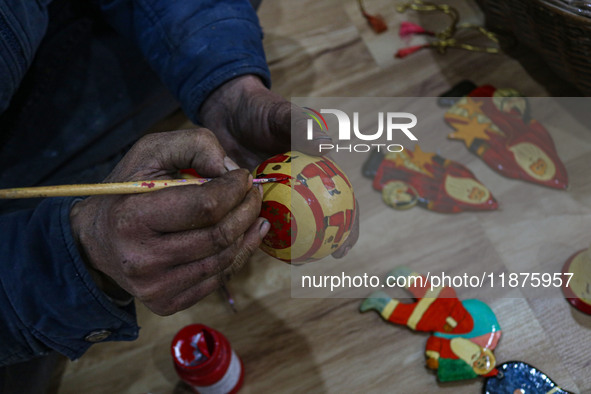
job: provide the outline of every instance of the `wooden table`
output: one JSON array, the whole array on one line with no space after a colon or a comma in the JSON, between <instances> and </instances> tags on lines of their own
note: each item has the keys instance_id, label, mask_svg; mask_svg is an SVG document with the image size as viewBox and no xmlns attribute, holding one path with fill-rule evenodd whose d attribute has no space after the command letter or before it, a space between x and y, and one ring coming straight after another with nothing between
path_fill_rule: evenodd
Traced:
<instances>
[{"instance_id":1,"label":"wooden table","mask_svg":"<svg viewBox=\"0 0 591 394\"><path fill-rule=\"evenodd\" d=\"M291 267L258 252L247 266L229 283L237 303L238 314L233 314L218 294L213 294L186 311L162 319L138 304L140 339L131 343L107 343L95 345L79 360L68 365L61 386L60 393L161 393L184 392L173 369L169 348L172 337L182 326L200 321L224 333L244 362L246 377L243 393L312 392L480 393L482 380L440 384L424 365L424 347L427 335L385 323L376 313L359 314L360 298L292 298ZM341 270L363 270L381 275L400 263L424 271L437 264L438 269L484 260L501 269L517 271L533 264L559 269L570 254L589 245L591 230L591 135L571 116L572 128L561 127L548 112L536 114L551 132L571 178L571 189L565 193L500 177L467 151L460 142L445 140L449 130L433 130L421 136L423 150L435 150L468 166L502 203L499 212L446 216L415 208L401 213L388 208L359 172L360 161L341 163L354 184L362 208L361 236L357 245L343 261L327 260L329 265L340 264ZM526 96L568 95L572 90L526 56L525 68L513 58L450 50L445 56L425 50L400 61L391 56L403 43L395 34L401 20L412 20L425 24L441 24L441 18L396 14L392 2L384 0L367 1L368 11L384 14L391 29L383 36L374 36L360 15L355 0L277 0L264 2L259 13L265 32L265 45L274 83L274 90L286 97L351 96L363 97L436 96L462 79L519 89ZM503 336L495 353L498 361L523 360L543 370L564 388L577 392L591 392L591 318L570 307L561 296L526 299L517 288L504 296L487 299L502 325ZM473 3L457 0L463 19L482 23L483 17ZM178 116L164 127L179 129ZM465 296L479 296L478 292L466 291ZM180 127L191 127L184 120Z\"/></svg>"}]
</instances>

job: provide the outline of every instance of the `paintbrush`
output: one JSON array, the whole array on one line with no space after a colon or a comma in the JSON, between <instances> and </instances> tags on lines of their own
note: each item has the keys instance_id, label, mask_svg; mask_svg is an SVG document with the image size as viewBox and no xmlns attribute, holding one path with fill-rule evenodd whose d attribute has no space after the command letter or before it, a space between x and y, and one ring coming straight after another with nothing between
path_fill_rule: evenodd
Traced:
<instances>
[{"instance_id":1,"label":"paintbrush","mask_svg":"<svg viewBox=\"0 0 591 394\"><path fill-rule=\"evenodd\" d=\"M193 185L200 185L210 181L214 178L195 178L193 179L149 180L114 183L82 184L28 187L0 189L0 199L38 198L51 197L76 196L105 195L110 194L133 194L150 192L170 187ZM274 178L267 178L253 179L253 184L262 184L272 182L280 182L289 179L288 177L276 177Z\"/></svg>"},{"instance_id":2,"label":"paintbrush","mask_svg":"<svg viewBox=\"0 0 591 394\"><path fill-rule=\"evenodd\" d=\"M234 299L231 294L229 290L225 281L223 281L220 287L220 293L222 297L229 305L233 313L237 313L237 309L236 308Z\"/></svg>"}]
</instances>

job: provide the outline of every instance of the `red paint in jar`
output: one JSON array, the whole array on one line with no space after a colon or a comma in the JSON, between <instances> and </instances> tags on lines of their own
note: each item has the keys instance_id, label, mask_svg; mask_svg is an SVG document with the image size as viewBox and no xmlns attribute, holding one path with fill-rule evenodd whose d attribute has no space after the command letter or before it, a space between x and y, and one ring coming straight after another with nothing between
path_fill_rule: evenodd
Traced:
<instances>
[{"instance_id":1,"label":"red paint in jar","mask_svg":"<svg viewBox=\"0 0 591 394\"><path fill-rule=\"evenodd\" d=\"M243 384L244 375L242 362L232 349L228 340L219 332L201 324L193 324L185 327L178 332L171 343L171 352L175 368L180 378L194 389L198 394L236 394Z\"/></svg>"}]
</instances>

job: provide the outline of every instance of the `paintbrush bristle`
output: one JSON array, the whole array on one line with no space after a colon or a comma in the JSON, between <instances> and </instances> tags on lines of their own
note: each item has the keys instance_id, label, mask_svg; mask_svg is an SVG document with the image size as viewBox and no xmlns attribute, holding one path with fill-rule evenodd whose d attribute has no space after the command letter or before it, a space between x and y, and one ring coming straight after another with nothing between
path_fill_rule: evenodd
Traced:
<instances>
[{"instance_id":1,"label":"paintbrush bristle","mask_svg":"<svg viewBox=\"0 0 591 394\"><path fill-rule=\"evenodd\" d=\"M276 177L272 178L262 178L254 179L252 183L259 184L274 182L279 182L284 181L290 179L287 177Z\"/></svg>"}]
</instances>

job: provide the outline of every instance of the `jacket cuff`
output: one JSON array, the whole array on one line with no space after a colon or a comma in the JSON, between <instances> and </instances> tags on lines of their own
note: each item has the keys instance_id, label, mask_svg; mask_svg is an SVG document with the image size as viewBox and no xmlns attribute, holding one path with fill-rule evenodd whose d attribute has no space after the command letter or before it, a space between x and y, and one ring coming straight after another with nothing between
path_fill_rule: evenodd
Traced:
<instances>
[{"instance_id":1,"label":"jacket cuff","mask_svg":"<svg viewBox=\"0 0 591 394\"><path fill-rule=\"evenodd\" d=\"M197 114L206 97L216 88L229 80L242 75L251 74L259 76L268 88L270 85L270 73L267 66L262 41L262 32L256 12L248 0L211 0L187 1L137 0L131 5L127 0L96 0L99 4L106 18L121 34L135 41L140 47L146 58L168 88L179 100L184 110L193 122L198 123Z\"/></svg>"},{"instance_id":2,"label":"jacket cuff","mask_svg":"<svg viewBox=\"0 0 591 394\"><path fill-rule=\"evenodd\" d=\"M79 358L93 343L105 341L135 340L138 335L134 303L120 307L109 301L105 294L96 286L79 253L71 231L69 216L75 198L45 199L34 211L14 213L13 222L17 224L8 228L12 231L10 256L12 261L11 267L1 267L1 281L16 318L11 326L20 332L14 336L24 335L26 342L23 346L33 356L44 353L46 347L56 350L72 359Z\"/></svg>"},{"instance_id":3,"label":"jacket cuff","mask_svg":"<svg viewBox=\"0 0 591 394\"><path fill-rule=\"evenodd\" d=\"M198 113L200 108L209 95L217 88L230 80L243 75L257 75L266 87L270 88L271 84L270 74L266 60L262 43L262 32L256 16L253 11L254 17L233 16L202 27L198 34L200 42L204 43L202 60L197 62L194 71L180 88L179 95L182 107L189 118L195 123L199 123Z\"/></svg>"}]
</instances>

